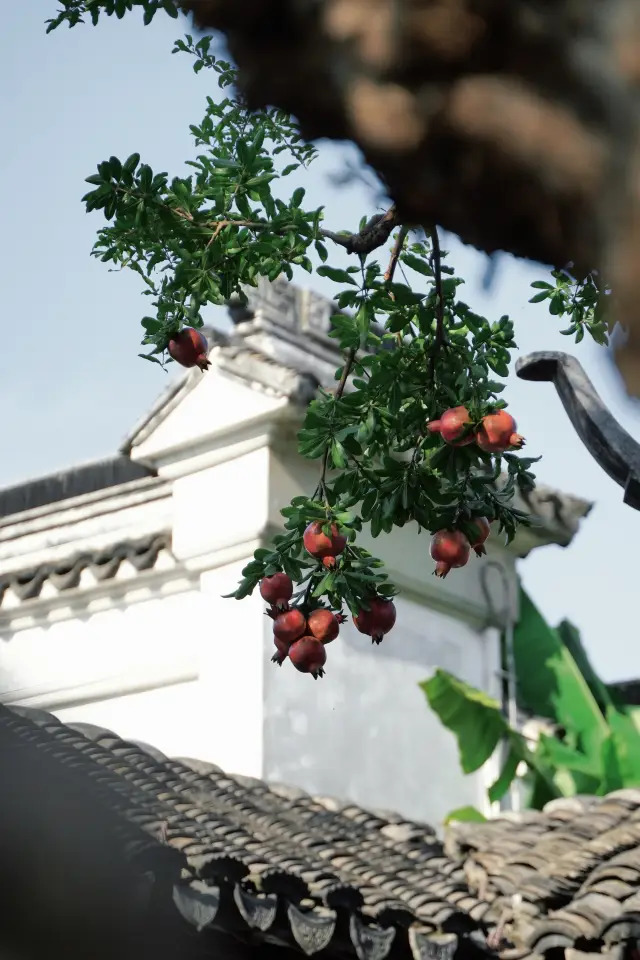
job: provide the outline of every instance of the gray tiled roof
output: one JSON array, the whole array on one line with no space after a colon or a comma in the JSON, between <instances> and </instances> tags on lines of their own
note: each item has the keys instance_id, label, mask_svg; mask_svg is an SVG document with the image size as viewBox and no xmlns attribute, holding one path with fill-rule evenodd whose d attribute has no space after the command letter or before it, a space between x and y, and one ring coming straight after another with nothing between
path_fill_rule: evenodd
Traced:
<instances>
[{"instance_id":1,"label":"gray tiled roof","mask_svg":"<svg viewBox=\"0 0 640 960\"><path fill-rule=\"evenodd\" d=\"M443 843L429 826L386 812L367 811L353 803L308 795L299 790L225 773L213 764L164 757L156 749L124 741L109 731L83 724L64 725L45 712L0 708L0 747L10 742L32 746L74 777L74 793L86 794L86 802L116 813L123 828L112 840L133 863L139 857L142 871L165 850L171 880L166 897L192 929L227 932L253 946L262 942L292 947L310 955L321 951L372 960L402 955L449 960L457 948L468 954L493 951L512 958L548 954L560 947L608 953L618 944L640 936L640 790L619 791L604 798L583 798L553 803L543 811L450 828Z\"/></svg>"}]
</instances>

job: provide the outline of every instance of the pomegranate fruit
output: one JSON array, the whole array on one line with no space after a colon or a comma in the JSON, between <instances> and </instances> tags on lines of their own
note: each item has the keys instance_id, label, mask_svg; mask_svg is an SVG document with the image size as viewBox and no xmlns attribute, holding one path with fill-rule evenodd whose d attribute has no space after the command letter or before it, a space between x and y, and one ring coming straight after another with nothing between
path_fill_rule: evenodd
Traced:
<instances>
[{"instance_id":1,"label":"pomegranate fruit","mask_svg":"<svg viewBox=\"0 0 640 960\"><path fill-rule=\"evenodd\" d=\"M288 611L280 613L274 622L273 627L274 637L283 643L290 645L305 634L307 623L303 613L298 609L295 608Z\"/></svg>"},{"instance_id":2,"label":"pomegranate fruit","mask_svg":"<svg viewBox=\"0 0 640 960\"><path fill-rule=\"evenodd\" d=\"M375 597L369 600L370 610L360 610L357 615L353 617L353 622L359 632L371 636L373 642L379 644L387 633L391 631L396 621L396 609L392 600Z\"/></svg>"},{"instance_id":3,"label":"pomegranate fruit","mask_svg":"<svg viewBox=\"0 0 640 960\"><path fill-rule=\"evenodd\" d=\"M487 553L484 544L490 535L491 529L489 520L485 517L481 517L473 519L472 524L475 531L474 535L469 541L471 547L479 557Z\"/></svg>"},{"instance_id":4,"label":"pomegranate fruit","mask_svg":"<svg viewBox=\"0 0 640 960\"><path fill-rule=\"evenodd\" d=\"M281 666L285 659L287 658L290 644L282 641L275 637L274 638L274 644L276 648L276 651L272 657L271 661Z\"/></svg>"},{"instance_id":5,"label":"pomegranate fruit","mask_svg":"<svg viewBox=\"0 0 640 960\"><path fill-rule=\"evenodd\" d=\"M316 609L310 613L307 619L309 633L325 644L332 642L338 636L340 624L338 619L329 609Z\"/></svg>"},{"instance_id":6,"label":"pomegranate fruit","mask_svg":"<svg viewBox=\"0 0 640 960\"><path fill-rule=\"evenodd\" d=\"M504 410L500 410L483 418L476 435L476 441L479 447L486 452L495 453L501 453L509 449L520 449L526 441L516 431L516 422L513 417Z\"/></svg>"},{"instance_id":7,"label":"pomegranate fruit","mask_svg":"<svg viewBox=\"0 0 640 960\"><path fill-rule=\"evenodd\" d=\"M324 676L324 666L326 662L326 652L324 644L314 636L304 636L299 639L289 648L288 655L295 668L301 672L310 674L315 678Z\"/></svg>"},{"instance_id":8,"label":"pomegranate fruit","mask_svg":"<svg viewBox=\"0 0 640 960\"><path fill-rule=\"evenodd\" d=\"M288 607L288 602L291 598L293 593L293 583L290 577L282 571L269 577L263 578L260 582L259 590L263 599L277 609L285 611Z\"/></svg>"},{"instance_id":9,"label":"pomegranate fruit","mask_svg":"<svg viewBox=\"0 0 640 960\"><path fill-rule=\"evenodd\" d=\"M472 422L468 410L462 405L446 410L441 416L439 420L428 422L427 429L433 433L438 432L446 443L456 446L464 446L473 443L475 439L473 433L464 435Z\"/></svg>"},{"instance_id":10,"label":"pomegranate fruit","mask_svg":"<svg viewBox=\"0 0 640 960\"><path fill-rule=\"evenodd\" d=\"M343 552L347 543L347 538L339 532L337 524L331 524L331 535L329 536L322 531L322 522L314 521L307 526L303 538L304 547L311 556L322 560L323 565L329 568L335 566L335 558Z\"/></svg>"},{"instance_id":11,"label":"pomegranate fruit","mask_svg":"<svg viewBox=\"0 0 640 960\"><path fill-rule=\"evenodd\" d=\"M452 568L459 568L464 566L468 561L470 554L470 545L466 536L460 530L440 530L433 535L430 548L431 557L436 561L436 568L434 572L437 577L444 578Z\"/></svg>"},{"instance_id":12,"label":"pomegranate fruit","mask_svg":"<svg viewBox=\"0 0 640 960\"><path fill-rule=\"evenodd\" d=\"M171 357L178 363L187 368L197 366L204 372L210 365L208 358L208 342L206 338L199 330L188 326L183 328L169 341L167 349Z\"/></svg>"}]
</instances>

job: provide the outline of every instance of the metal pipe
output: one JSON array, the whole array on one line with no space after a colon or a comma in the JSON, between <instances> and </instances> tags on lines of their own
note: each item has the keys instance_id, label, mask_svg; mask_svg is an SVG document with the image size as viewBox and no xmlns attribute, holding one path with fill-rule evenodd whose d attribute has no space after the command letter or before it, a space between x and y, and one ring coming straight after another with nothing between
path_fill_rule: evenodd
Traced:
<instances>
[{"instance_id":1,"label":"metal pipe","mask_svg":"<svg viewBox=\"0 0 640 960\"><path fill-rule=\"evenodd\" d=\"M512 729L518 730L517 696L514 649L514 621L512 610L511 582L505 566L499 561L491 559L484 562L480 576L480 583L493 625L500 629L503 638L506 670L502 670L502 663L498 673L506 682L503 686L502 708ZM503 603L500 609L496 607L488 584L489 573L492 569L498 571L503 589ZM520 793L515 779L510 786L509 795L511 809L516 813L520 810ZM503 692L506 685L506 698Z\"/></svg>"}]
</instances>

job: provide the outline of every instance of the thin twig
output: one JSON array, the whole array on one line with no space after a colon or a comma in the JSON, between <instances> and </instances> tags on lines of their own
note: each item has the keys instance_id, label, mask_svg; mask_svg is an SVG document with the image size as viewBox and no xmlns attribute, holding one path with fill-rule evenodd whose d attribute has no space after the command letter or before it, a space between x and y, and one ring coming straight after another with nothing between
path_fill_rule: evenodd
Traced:
<instances>
[{"instance_id":1,"label":"thin twig","mask_svg":"<svg viewBox=\"0 0 640 960\"><path fill-rule=\"evenodd\" d=\"M392 282L401 252L403 248L406 237L409 231L409 227L402 226L397 234L389 263L388 267L384 275L384 279L386 283ZM403 344L403 339L402 332L398 331L396 335L397 341L400 346ZM395 300L393 293L390 293L391 300Z\"/></svg>"},{"instance_id":2,"label":"thin twig","mask_svg":"<svg viewBox=\"0 0 640 960\"><path fill-rule=\"evenodd\" d=\"M393 279L400 255L402 251L405 240L409 232L409 228L406 226L402 226L398 232L394 245L388 267L384 275L385 282L391 282Z\"/></svg>"},{"instance_id":3,"label":"thin twig","mask_svg":"<svg viewBox=\"0 0 640 960\"><path fill-rule=\"evenodd\" d=\"M336 400L340 399L343 393L354 362L356 358L357 348L351 348L347 355L340 380L334 396ZM323 457L320 485L324 488L326 483L326 474L328 467L328 462L330 447L328 443Z\"/></svg>"}]
</instances>

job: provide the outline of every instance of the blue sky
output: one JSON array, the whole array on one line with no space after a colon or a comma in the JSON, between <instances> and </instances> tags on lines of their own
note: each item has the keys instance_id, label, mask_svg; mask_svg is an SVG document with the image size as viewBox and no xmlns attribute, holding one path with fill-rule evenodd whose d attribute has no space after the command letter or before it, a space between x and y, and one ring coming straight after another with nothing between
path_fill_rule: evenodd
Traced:
<instances>
[{"instance_id":1,"label":"blue sky","mask_svg":"<svg viewBox=\"0 0 640 960\"><path fill-rule=\"evenodd\" d=\"M189 125L202 119L206 93L214 93L207 71L194 76L187 56L169 54L185 26L161 14L145 29L138 14L44 36L44 21L58 5L53 0L7 5L0 42L0 118L4 147L0 154L4 230L0 238L0 280L3 338L0 353L0 394L3 416L0 486L111 453L168 381L160 369L139 359L140 316L145 312L138 279L129 273L114 274L89 255L101 215L86 215L80 202L86 178L104 158L138 152L155 169L182 174L184 160L194 155ZM606 680L640 676L640 640L636 635L635 602L637 586L635 537L640 535L640 516L622 504L622 491L596 466L575 435L551 386L523 383L512 378L505 393L532 454L544 454L536 470L540 480L597 503L571 548L542 549L521 565L525 584L547 617L554 623L566 615L580 628L593 660ZM588 342L576 346L558 334L559 323L540 305L528 305L530 281L545 276L544 268L503 258L492 291L481 291L485 258L454 241L447 243L459 273L467 279L462 298L490 317L513 316L520 352L555 348L575 352L616 416L633 435L640 437L640 407L626 398L605 351ZM375 201L365 184L337 189L328 177L342 165L345 149L323 144L321 158L305 181L309 206L326 205L326 224L333 229L354 228L361 216L375 210ZM335 286L318 278L315 288L332 295Z\"/></svg>"}]
</instances>

